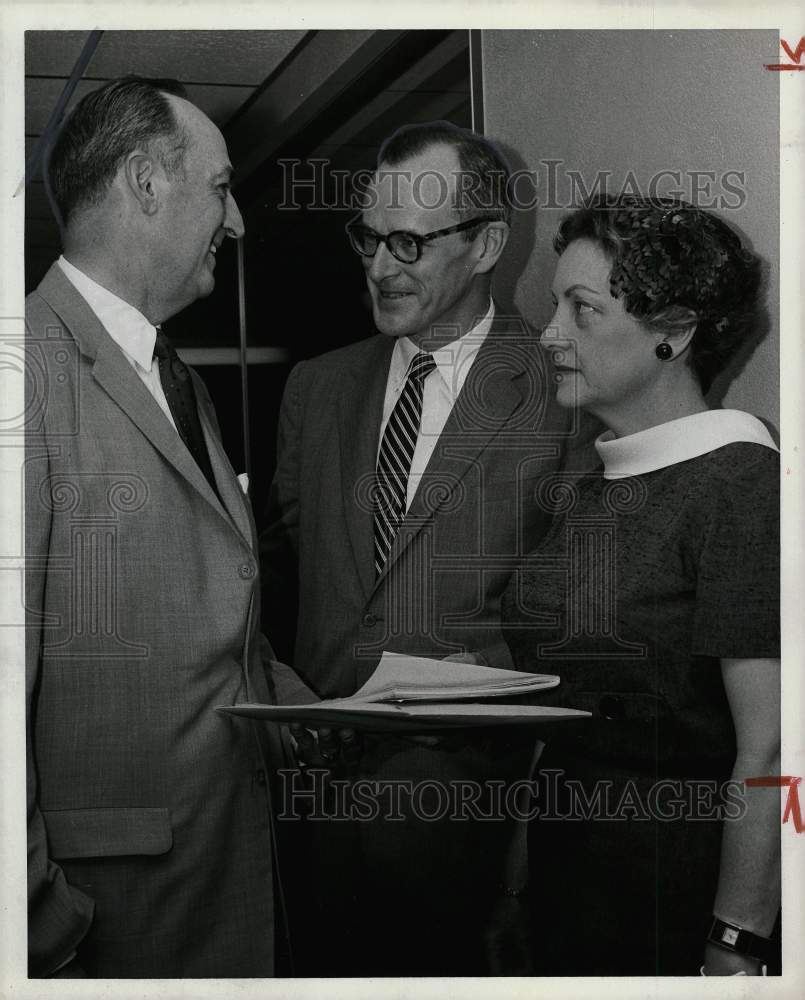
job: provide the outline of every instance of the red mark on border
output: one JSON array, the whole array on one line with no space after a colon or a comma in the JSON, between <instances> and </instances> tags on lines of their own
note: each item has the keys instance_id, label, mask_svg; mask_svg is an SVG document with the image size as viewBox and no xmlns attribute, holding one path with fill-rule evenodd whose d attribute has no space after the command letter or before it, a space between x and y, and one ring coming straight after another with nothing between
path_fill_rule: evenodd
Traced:
<instances>
[{"instance_id":1,"label":"red mark on border","mask_svg":"<svg viewBox=\"0 0 805 1000\"><path fill-rule=\"evenodd\" d=\"M791 61L790 63L765 64L766 69L772 71L801 71L805 70L805 64L801 64L802 55L805 54L805 36L800 38L795 50L792 50L786 40L781 39L781 45L787 55Z\"/></svg>"},{"instance_id":2,"label":"red mark on border","mask_svg":"<svg viewBox=\"0 0 805 1000\"><path fill-rule=\"evenodd\" d=\"M805 828L803 821L798 794L798 788L802 781L802 777L786 776L771 776L769 777L758 777L745 779L745 784L749 787L788 787L788 793L782 820L784 825L791 816L796 833L801 833Z\"/></svg>"}]
</instances>

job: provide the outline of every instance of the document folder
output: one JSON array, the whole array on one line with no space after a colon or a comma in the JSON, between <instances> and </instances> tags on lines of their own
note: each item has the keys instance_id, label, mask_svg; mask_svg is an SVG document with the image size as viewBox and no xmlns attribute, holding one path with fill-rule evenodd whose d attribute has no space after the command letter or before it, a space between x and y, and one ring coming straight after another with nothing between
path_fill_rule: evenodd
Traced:
<instances>
[{"instance_id":1,"label":"document folder","mask_svg":"<svg viewBox=\"0 0 805 1000\"><path fill-rule=\"evenodd\" d=\"M386 731L419 731L430 729L553 723L587 718L591 713L561 707L477 701L481 699L521 696L558 686L559 677L386 652L369 680L352 697L326 700L305 705L242 704L218 707L219 712L261 720L286 723L297 722L311 726L334 726Z\"/></svg>"}]
</instances>

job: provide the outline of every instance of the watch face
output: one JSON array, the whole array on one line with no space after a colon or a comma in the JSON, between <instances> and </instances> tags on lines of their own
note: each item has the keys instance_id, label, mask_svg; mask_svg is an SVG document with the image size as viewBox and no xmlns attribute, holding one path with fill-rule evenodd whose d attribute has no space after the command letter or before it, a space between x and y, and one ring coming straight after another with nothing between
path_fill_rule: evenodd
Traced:
<instances>
[{"instance_id":1,"label":"watch face","mask_svg":"<svg viewBox=\"0 0 805 1000\"><path fill-rule=\"evenodd\" d=\"M736 944L740 929L732 927L724 927L722 934L722 940L727 944L733 946Z\"/></svg>"}]
</instances>

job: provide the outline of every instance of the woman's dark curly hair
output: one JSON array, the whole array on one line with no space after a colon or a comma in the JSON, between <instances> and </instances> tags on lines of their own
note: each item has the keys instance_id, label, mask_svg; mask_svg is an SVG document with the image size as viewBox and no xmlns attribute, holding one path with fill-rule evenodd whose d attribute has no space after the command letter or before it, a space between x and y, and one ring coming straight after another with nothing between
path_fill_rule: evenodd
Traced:
<instances>
[{"instance_id":1,"label":"woman's dark curly hair","mask_svg":"<svg viewBox=\"0 0 805 1000\"><path fill-rule=\"evenodd\" d=\"M624 195L614 197L602 196L564 219L554 240L554 248L560 256L571 242L585 238L598 244L611 260L610 289L613 297L623 299L626 310L649 326L666 333L697 325L690 347L692 366L704 392L757 326L761 277L761 260L744 247L736 233L715 215L673 198L646 199Z\"/></svg>"}]
</instances>

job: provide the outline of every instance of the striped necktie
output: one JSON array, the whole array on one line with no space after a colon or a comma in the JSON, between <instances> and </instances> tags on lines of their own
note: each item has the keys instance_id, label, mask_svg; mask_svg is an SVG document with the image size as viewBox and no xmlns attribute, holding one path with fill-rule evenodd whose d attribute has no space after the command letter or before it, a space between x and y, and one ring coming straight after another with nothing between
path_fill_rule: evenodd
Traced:
<instances>
[{"instance_id":1,"label":"striped necktie","mask_svg":"<svg viewBox=\"0 0 805 1000\"><path fill-rule=\"evenodd\" d=\"M385 428L379 452L376 471L374 533L376 574L381 574L406 511L406 499L409 474L421 423L424 378L437 366L431 354L419 352L413 359L409 367L405 384Z\"/></svg>"}]
</instances>

